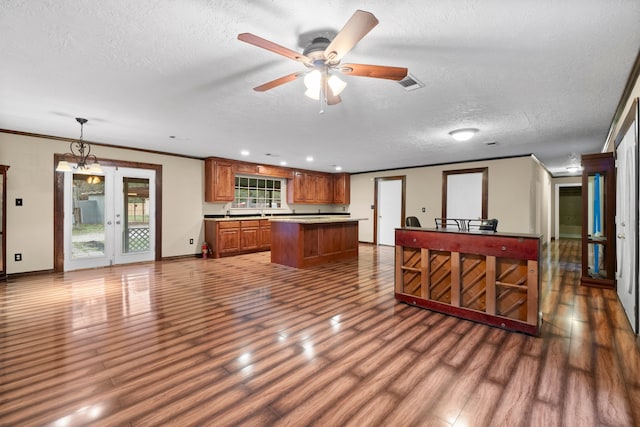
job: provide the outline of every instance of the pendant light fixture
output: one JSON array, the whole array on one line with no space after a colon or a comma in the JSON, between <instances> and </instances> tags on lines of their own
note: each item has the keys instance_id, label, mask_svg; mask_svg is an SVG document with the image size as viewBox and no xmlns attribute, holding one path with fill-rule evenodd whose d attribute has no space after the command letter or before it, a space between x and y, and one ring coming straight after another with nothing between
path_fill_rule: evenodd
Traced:
<instances>
[{"instance_id":1,"label":"pendant light fixture","mask_svg":"<svg viewBox=\"0 0 640 427\"><path fill-rule=\"evenodd\" d=\"M63 160L59 161L55 171L59 172L74 171L78 173L95 174L101 174L103 171L97 160L96 156L91 153L91 145L87 142L83 141L83 126L88 120L84 118L76 118L76 120L81 126L80 138L78 140L70 142L70 149L71 153L68 153L64 156L73 156L75 165L74 167L68 162Z\"/></svg>"}]
</instances>

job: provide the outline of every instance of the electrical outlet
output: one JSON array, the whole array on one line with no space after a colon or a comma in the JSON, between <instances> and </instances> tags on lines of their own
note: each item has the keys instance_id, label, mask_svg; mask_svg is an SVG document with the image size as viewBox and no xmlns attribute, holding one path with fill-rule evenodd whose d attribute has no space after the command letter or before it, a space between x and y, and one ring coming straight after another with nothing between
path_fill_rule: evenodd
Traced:
<instances>
[{"instance_id":1,"label":"electrical outlet","mask_svg":"<svg viewBox=\"0 0 640 427\"><path fill-rule=\"evenodd\" d=\"M22 255L21 253L18 253L14 254L14 261L18 262L21 261L22 261Z\"/></svg>"},{"instance_id":2,"label":"electrical outlet","mask_svg":"<svg viewBox=\"0 0 640 427\"><path fill-rule=\"evenodd\" d=\"M422 207L422 211L423 213L426 212L426 208L424 207Z\"/></svg>"},{"instance_id":3,"label":"electrical outlet","mask_svg":"<svg viewBox=\"0 0 640 427\"><path fill-rule=\"evenodd\" d=\"M15 205L18 206L23 206L23 199L21 198L16 198L15 201Z\"/></svg>"},{"instance_id":4,"label":"electrical outlet","mask_svg":"<svg viewBox=\"0 0 640 427\"><path fill-rule=\"evenodd\" d=\"M194 239L192 238L190 239L189 240L189 244L194 244Z\"/></svg>"}]
</instances>

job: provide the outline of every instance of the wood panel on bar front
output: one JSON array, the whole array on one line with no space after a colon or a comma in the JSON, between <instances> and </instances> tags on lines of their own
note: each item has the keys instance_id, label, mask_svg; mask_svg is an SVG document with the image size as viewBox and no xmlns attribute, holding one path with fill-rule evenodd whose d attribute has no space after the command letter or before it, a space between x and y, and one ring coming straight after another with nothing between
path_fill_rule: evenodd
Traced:
<instances>
[{"instance_id":1,"label":"wood panel on bar front","mask_svg":"<svg viewBox=\"0 0 640 427\"><path fill-rule=\"evenodd\" d=\"M298 268L303 268L321 264L354 258L358 256L358 222L350 220L339 222L335 220L328 222L319 222L305 223L303 219L298 222L292 219L290 223L273 220L271 226L271 262Z\"/></svg>"},{"instance_id":2,"label":"wood panel on bar front","mask_svg":"<svg viewBox=\"0 0 640 427\"><path fill-rule=\"evenodd\" d=\"M395 292L396 299L414 305L462 318L510 330L522 332L532 335L539 335L541 319L539 312L540 290L540 236L487 232L465 232L442 229L436 230L410 228L395 230L396 253Z\"/></svg>"}]
</instances>

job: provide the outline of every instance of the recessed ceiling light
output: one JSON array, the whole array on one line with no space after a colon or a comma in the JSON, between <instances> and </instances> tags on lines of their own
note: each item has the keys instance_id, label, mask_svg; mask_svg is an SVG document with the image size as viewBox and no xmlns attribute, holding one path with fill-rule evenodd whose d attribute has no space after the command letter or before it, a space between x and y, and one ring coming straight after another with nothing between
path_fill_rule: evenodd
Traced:
<instances>
[{"instance_id":1,"label":"recessed ceiling light","mask_svg":"<svg viewBox=\"0 0 640 427\"><path fill-rule=\"evenodd\" d=\"M284 166L287 165L287 162L285 161L282 161L281 160L280 165Z\"/></svg>"},{"instance_id":2,"label":"recessed ceiling light","mask_svg":"<svg viewBox=\"0 0 640 427\"><path fill-rule=\"evenodd\" d=\"M247 156L251 153L247 150L241 150L240 154L243 156Z\"/></svg>"},{"instance_id":3,"label":"recessed ceiling light","mask_svg":"<svg viewBox=\"0 0 640 427\"><path fill-rule=\"evenodd\" d=\"M580 168L579 166L570 166L566 168L568 172L572 173L577 172L581 169Z\"/></svg>"},{"instance_id":4,"label":"recessed ceiling light","mask_svg":"<svg viewBox=\"0 0 640 427\"><path fill-rule=\"evenodd\" d=\"M307 162L313 162L314 160L315 159L311 156L307 156L306 159Z\"/></svg>"},{"instance_id":5,"label":"recessed ceiling light","mask_svg":"<svg viewBox=\"0 0 640 427\"><path fill-rule=\"evenodd\" d=\"M335 165L335 170L337 171L341 171L342 169L342 167L337 165Z\"/></svg>"},{"instance_id":6,"label":"recessed ceiling light","mask_svg":"<svg viewBox=\"0 0 640 427\"><path fill-rule=\"evenodd\" d=\"M476 128L463 128L465 129L460 129L454 130L448 133L457 141L466 141L472 138L479 130Z\"/></svg>"}]
</instances>

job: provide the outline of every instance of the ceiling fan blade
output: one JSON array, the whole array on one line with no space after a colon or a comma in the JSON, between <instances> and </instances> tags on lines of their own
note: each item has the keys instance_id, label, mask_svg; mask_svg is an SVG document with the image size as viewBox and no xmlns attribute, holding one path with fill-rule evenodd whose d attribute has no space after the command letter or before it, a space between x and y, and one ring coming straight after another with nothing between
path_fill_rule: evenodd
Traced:
<instances>
[{"instance_id":1,"label":"ceiling fan blade","mask_svg":"<svg viewBox=\"0 0 640 427\"><path fill-rule=\"evenodd\" d=\"M408 75L408 69L403 67L397 67L361 64L344 64L337 68L345 75L361 76L375 78L387 79L399 81Z\"/></svg>"},{"instance_id":2,"label":"ceiling fan blade","mask_svg":"<svg viewBox=\"0 0 640 427\"><path fill-rule=\"evenodd\" d=\"M237 38L240 40L258 47L268 50L296 61L309 64L312 61L308 57L302 54L270 41L250 33L240 33Z\"/></svg>"},{"instance_id":3,"label":"ceiling fan blade","mask_svg":"<svg viewBox=\"0 0 640 427\"><path fill-rule=\"evenodd\" d=\"M281 85L292 81L296 79L300 76L304 74L303 72L297 72L290 74L271 81L263 84L254 88L255 91L263 92L274 88Z\"/></svg>"},{"instance_id":4,"label":"ceiling fan blade","mask_svg":"<svg viewBox=\"0 0 640 427\"><path fill-rule=\"evenodd\" d=\"M326 60L330 63L338 63L344 55L348 52L372 29L376 26L379 22L375 16L369 12L357 10L356 11L342 29L327 47L324 52Z\"/></svg>"}]
</instances>

